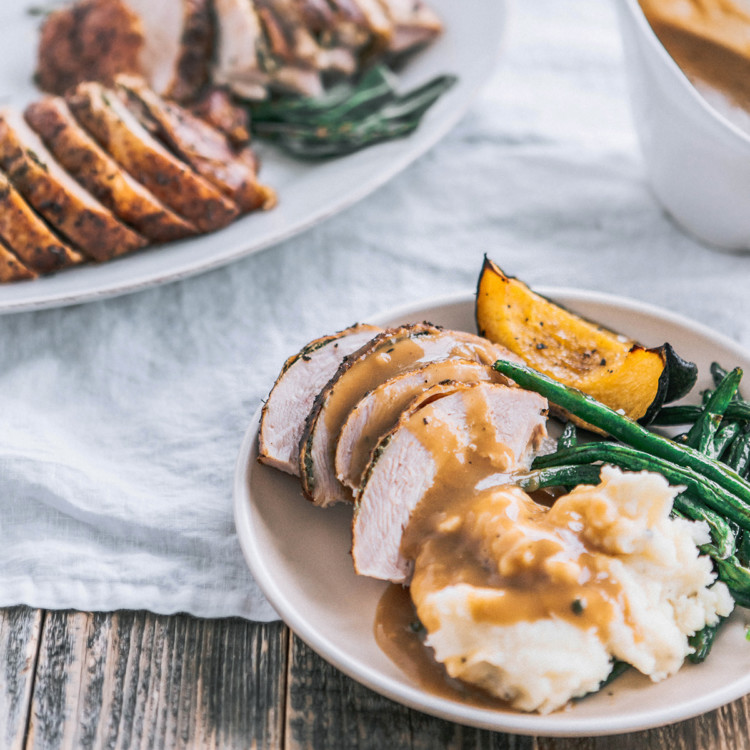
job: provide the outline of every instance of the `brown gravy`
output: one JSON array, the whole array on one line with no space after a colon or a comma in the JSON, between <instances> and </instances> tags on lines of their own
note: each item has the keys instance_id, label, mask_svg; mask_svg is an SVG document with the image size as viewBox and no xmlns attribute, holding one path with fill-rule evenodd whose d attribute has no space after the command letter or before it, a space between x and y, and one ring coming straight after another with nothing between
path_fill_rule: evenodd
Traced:
<instances>
[{"instance_id":1,"label":"brown gravy","mask_svg":"<svg viewBox=\"0 0 750 750\"><path fill-rule=\"evenodd\" d=\"M721 92L735 105L750 111L750 8L745 8L736 0L639 0L642 10L657 36L676 63L694 83L701 83Z\"/></svg>"},{"instance_id":2,"label":"brown gravy","mask_svg":"<svg viewBox=\"0 0 750 750\"><path fill-rule=\"evenodd\" d=\"M440 401L422 407L409 422L409 429L433 455L438 474L408 521L400 547L405 558L415 562L410 591L391 586L379 603L375 627L376 640L387 655L424 689L436 694L476 705L508 707L504 703L449 677L443 665L437 663L413 626L420 621L431 634L440 630L443 615L431 595L462 583L475 588L463 591L468 622L507 626L556 617L582 629L599 633L606 641L620 615L633 629L636 640L640 637L621 584L613 574L610 555L599 554L597 533L584 531L583 518L596 519L598 527L605 527L609 505L585 488L550 507L538 503L518 488L492 484L491 477L515 467L511 449L497 441L486 390L500 386L476 384L459 389L451 398L462 398L465 417L452 424L448 414L462 411L454 407L447 413L436 408Z\"/></svg>"},{"instance_id":3,"label":"brown gravy","mask_svg":"<svg viewBox=\"0 0 750 750\"><path fill-rule=\"evenodd\" d=\"M418 686L431 694L481 708L510 709L507 703L448 675L443 666L435 660L431 649L424 644L418 618L408 590L400 585L390 584L378 602L374 627L375 639L382 651Z\"/></svg>"},{"instance_id":4,"label":"brown gravy","mask_svg":"<svg viewBox=\"0 0 750 750\"><path fill-rule=\"evenodd\" d=\"M567 529L568 543L564 545L556 531L559 522L574 524L575 520L562 518L550 523L553 514L517 489L490 487L482 490L483 482L499 472L516 469L511 451L497 442L484 386L473 386L460 391L471 432L470 439L445 421L435 430L436 413L429 406L417 412L423 418L410 420L410 429L429 450L438 469L434 482L410 517L401 542L404 558L415 560L412 588L417 608L431 592L463 582L481 589L502 589L502 596L478 596L469 603L474 621L506 625L543 619L553 614L578 626L607 631L622 595L620 584L610 577L607 562L599 558L590 544L585 544L572 528ZM425 621L432 628L439 624Z\"/></svg>"}]
</instances>

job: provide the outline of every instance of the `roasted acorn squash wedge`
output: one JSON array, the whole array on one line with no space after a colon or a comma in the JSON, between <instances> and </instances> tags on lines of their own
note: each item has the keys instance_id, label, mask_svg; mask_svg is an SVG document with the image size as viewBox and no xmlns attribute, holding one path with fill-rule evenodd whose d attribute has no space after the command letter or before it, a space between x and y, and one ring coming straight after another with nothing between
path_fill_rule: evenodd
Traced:
<instances>
[{"instance_id":1,"label":"roasted acorn squash wedge","mask_svg":"<svg viewBox=\"0 0 750 750\"><path fill-rule=\"evenodd\" d=\"M635 420L648 423L664 403L682 397L691 389L697 379L697 366L679 357L669 344L649 349L626 337L585 319L537 294L516 278L508 276L493 262L486 257L478 283L476 302L476 320L480 334L505 346L520 357L531 367L592 396L603 403Z\"/></svg>"}]
</instances>

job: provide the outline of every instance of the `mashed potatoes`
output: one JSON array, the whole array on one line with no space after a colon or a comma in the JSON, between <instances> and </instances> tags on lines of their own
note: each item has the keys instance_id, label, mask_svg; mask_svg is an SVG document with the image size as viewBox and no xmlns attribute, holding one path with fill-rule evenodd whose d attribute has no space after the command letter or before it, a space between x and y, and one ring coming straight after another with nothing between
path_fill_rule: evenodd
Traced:
<instances>
[{"instance_id":1,"label":"mashed potatoes","mask_svg":"<svg viewBox=\"0 0 750 750\"><path fill-rule=\"evenodd\" d=\"M546 509L516 487L493 488L469 500L439 522L440 532L426 539L417 557L411 591L419 616L428 632L427 643L451 676L477 684L522 710L549 712L598 687L610 672L613 658L627 662L656 682L676 672L690 651L688 636L731 612L734 603L725 585L716 581L709 558L700 555L697 546L709 541L706 525L669 517L676 491L660 474L625 473L613 467L603 467L599 486L581 486Z\"/></svg>"}]
</instances>

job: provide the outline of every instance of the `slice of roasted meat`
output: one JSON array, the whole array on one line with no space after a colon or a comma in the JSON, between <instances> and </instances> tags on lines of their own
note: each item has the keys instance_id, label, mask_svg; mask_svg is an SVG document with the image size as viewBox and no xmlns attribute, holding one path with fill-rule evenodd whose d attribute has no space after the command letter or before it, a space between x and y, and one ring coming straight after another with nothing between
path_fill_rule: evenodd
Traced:
<instances>
[{"instance_id":1,"label":"slice of roasted meat","mask_svg":"<svg viewBox=\"0 0 750 750\"><path fill-rule=\"evenodd\" d=\"M140 73L140 55L144 42L143 29L139 17L121 0L83 0L70 6L53 11L43 23L39 41L36 80L41 89L53 93L62 94L80 82L88 80L111 81L116 74L125 72ZM156 6L161 3L151 3Z\"/></svg>"},{"instance_id":2,"label":"slice of roasted meat","mask_svg":"<svg viewBox=\"0 0 750 750\"><path fill-rule=\"evenodd\" d=\"M239 97L251 100L260 100L267 97L270 78L261 64L261 56L269 56L261 23L251 0L214 0L214 8L217 30L214 66L212 76L215 84L227 87Z\"/></svg>"},{"instance_id":3,"label":"slice of roasted meat","mask_svg":"<svg viewBox=\"0 0 750 750\"><path fill-rule=\"evenodd\" d=\"M180 239L197 233L197 229L173 212L119 166L75 120L62 97L46 97L41 100L30 104L25 111L26 120L35 132L40 136L62 167L66 170L87 190L118 217L149 239L158 243Z\"/></svg>"},{"instance_id":4,"label":"slice of roasted meat","mask_svg":"<svg viewBox=\"0 0 750 750\"><path fill-rule=\"evenodd\" d=\"M116 79L116 85L130 109L155 136L236 204L244 212L274 206L276 201L275 192L257 182L255 158L249 147L234 149L224 134L177 104L166 101L157 95L137 77L121 76Z\"/></svg>"},{"instance_id":5,"label":"slice of roasted meat","mask_svg":"<svg viewBox=\"0 0 750 750\"><path fill-rule=\"evenodd\" d=\"M296 0L255 0L256 7L265 26L272 52L285 62L315 69L324 72L333 72L343 75L351 75L356 72L357 60L353 52L342 46L325 47L319 43L310 27L307 23L304 10Z\"/></svg>"},{"instance_id":6,"label":"slice of roasted meat","mask_svg":"<svg viewBox=\"0 0 750 750\"><path fill-rule=\"evenodd\" d=\"M447 330L425 323L398 327L384 331L344 361L337 372L317 397L306 423L300 446L300 473L304 494L317 505L325 506L341 501L353 500L351 491L337 480L335 467L335 447L341 430L352 408L371 390L390 378L431 361L453 357L464 358L490 365L499 358L513 356L505 349L477 336L463 332Z\"/></svg>"},{"instance_id":7,"label":"slice of roasted meat","mask_svg":"<svg viewBox=\"0 0 750 750\"><path fill-rule=\"evenodd\" d=\"M266 99L270 90L316 97L324 92L320 71L294 57L290 51L290 43L276 14L267 6L261 6L249 0L214 0L217 29L215 64L213 79L216 84L226 86L239 97L251 100Z\"/></svg>"},{"instance_id":8,"label":"slice of roasted meat","mask_svg":"<svg viewBox=\"0 0 750 750\"><path fill-rule=\"evenodd\" d=\"M234 102L226 89L212 87L205 90L197 100L190 104L190 111L196 116L212 125L226 135L230 142L236 149L249 144L251 139L250 128L250 120L248 110Z\"/></svg>"},{"instance_id":9,"label":"slice of roasted meat","mask_svg":"<svg viewBox=\"0 0 750 750\"><path fill-rule=\"evenodd\" d=\"M23 280L28 280L36 278L37 274L29 268L0 240L0 283L4 283Z\"/></svg>"},{"instance_id":10,"label":"slice of roasted meat","mask_svg":"<svg viewBox=\"0 0 750 750\"><path fill-rule=\"evenodd\" d=\"M296 0L297 4L302 6L302 11L308 23L322 43L329 47L340 46L350 50L358 58L361 50L371 43L372 37L366 17L354 0Z\"/></svg>"},{"instance_id":11,"label":"slice of roasted meat","mask_svg":"<svg viewBox=\"0 0 750 750\"><path fill-rule=\"evenodd\" d=\"M263 408L259 436L259 461L294 475L299 475L299 445L306 419L317 395L335 373L343 360L379 333L381 329L374 326L358 324L334 334L314 340L287 360Z\"/></svg>"},{"instance_id":12,"label":"slice of roasted meat","mask_svg":"<svg viewBox=\"0 0 750 750\"><path fill-rule=\"evenodd\" d=\"M393 30L388 42L388 51L391 55L400 56L426 45L433 41L442 31L442 22L435 12L420 0L379 0L393 24Z\"/></svg>"},{"instance_id":13,"label":"slice of roasted meat","mask_svg":"<svg viewBox=\"0 0 750 750\"><path fill-rule=\"evenodd\" d=\"M67 98L68 106L78 121L123 168L174 211L203 231L211 231L229 224L239 213L237 206L187 164L170 152L147 131L114 92L95 82L86 82L78 86Z\"/></svg>"},{"instance_id":14,"label":"slice of roasted meat","mask_svg":"<svg viewBox=\"0 0 750 750\"><path fill-rule=\"evenodd\" d=\"M401 540L415 511L429 513L431 492L444 493L454 487L456 492L472 492L491 485L505 483L509 472L528 468L533 451L545 435L547 401L536 393L500 384L476 383L471 385L457 385L454 391L446 393L444 388L432 399L430 391L423 392L413 407L405 411L396 426L380 442L366 471L355 509L352 552L356 573L399 583L408 582L412 571L412 561Z\"/></svg>"},{"instance_id":15,"label":"slice of roasted meat","mask_svg":"<svg viewBox=\"0 0 750 750\"><path fill-rule=\"evenodd\" d=\"M13 186L6 175L0 171L0 237L28 269L44 274L84 261L84 257L61 240L33 210Z\"/></svg>"},{"instance_id":16,"label":"slice of roasted meat","mask_svg":"<svg viewBox=\"0 0 750 750\"><path fill-rule=\"evenodd\" d=\"M465 383L484 381L506 383L507 379L498 373L490 366L473 361L456 358L435 361L400 374L375 387L362 398L349 413L339 435L336 446L335 463L337 478L356 493L361 483L363 474L369 462L372 452L382 436L392 429L404 410L421 392L446 381L459 381Z\"/></svg>"},{"instance_id":17,"label":"slice of roasted meat","mask_svg":"<svg viewBox=\"0 0 750 750\"><path fill-rule=\"evenodd\" d=\"M387 49L394 32L394 25L382 3L378 0L334 0L335 5L350 12L359 13L359 23L363 25L369 35L366 52L368 58L376 57Z\"/></svg>"},{"instance_id":18,"label":"slice of roasted meat","mask_svg":"<svg viewBox=\"0 0 750 750\"><path fill-rule=\"evenodd\" d=\"M2 110L0 114L0 165L23 196L47 221L92 259L103 261L145 246L146 239L122 223L105 207L72 178L56 161L36 134L29 127L20 114L12 110Z\"/></svg>"},{"instance_id":19,"label":"slice of roasted meat","mask_svg":"<svg viewBox=\"0 0 750 750\"><path fill-rule=\"evenodd\" d=\"M209 82L211 61L213 53L214 32L211 3L207 0L125 0L130 8L139 18L144 32L144 44L139 59L139 71L147 80L156 93L179 102L193 101ZM121 73L135 72L130 69L122 69Z\"/></svg>"}]
</instances>

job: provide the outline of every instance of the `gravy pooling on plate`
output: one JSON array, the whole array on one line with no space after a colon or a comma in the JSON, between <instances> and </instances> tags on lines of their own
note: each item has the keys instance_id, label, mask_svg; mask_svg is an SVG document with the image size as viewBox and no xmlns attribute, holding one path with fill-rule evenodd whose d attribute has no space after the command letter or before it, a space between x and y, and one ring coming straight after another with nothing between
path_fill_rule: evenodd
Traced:
<instances>
[{"instance_id":1,"label":"gravy pooling on plate","mask_svg":"<svg viewBox=\"0 0 750 750\"><path fill-rule=\"evenodd\" d=\"M374 627L374 635L379 647L411 680L426 692L480 708L510 709L509 705L505 702L456 679L449 677L442 665L436 661L432 652L423 642L423 634L408 589L398 584L390 584L378 602Z\"/></svg>"}]
</instances>

